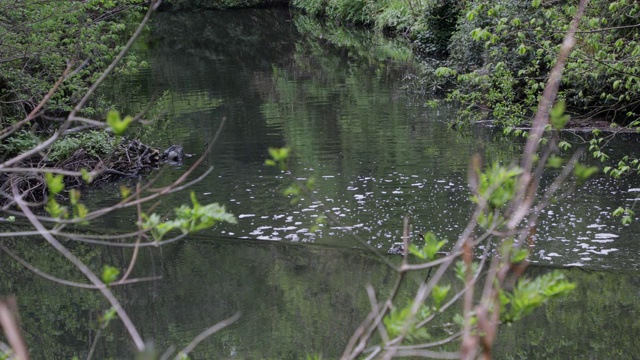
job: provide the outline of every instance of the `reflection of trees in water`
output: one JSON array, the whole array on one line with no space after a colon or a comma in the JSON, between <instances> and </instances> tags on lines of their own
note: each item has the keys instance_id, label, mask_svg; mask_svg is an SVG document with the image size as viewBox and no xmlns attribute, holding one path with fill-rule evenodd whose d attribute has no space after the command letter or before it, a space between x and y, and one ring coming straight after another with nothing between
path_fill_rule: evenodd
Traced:
<instances>
[{"instance_id":1,"label":"reflection of trees in water","mask_svg":"<svg viewBox=\"0 0 640 360\"><path fill-rule=\"evenodd\" d=\"M215 11L168 13L159 13L150 37L150 46L157 51L183 56L187 54L192 57L208 61L212 68L218 62L233 63L236 67L254 69L261 68L266 70L283 59L287 59L294 49L294 41L299 37L293 26L288 9L263 9L259 10Z\"/></svg>"},{"instance_id":2,"label":"reflection of trees in water","mask_svg":"<svg viewBox=\"0 0 640 360\"><path fill-rule=\"evenodd\" d=\"M640 304L637 299L640 283L636 272L629 273L584 271L579 269L565 271L567 277L578 285L567 297L550 302L538 311L509 327L502 327L496 345L495 358L552 359L586 358L609 359L634 359L640 351L640 345L637 340L640 330L636 314L640 313ZM546 272L545 268L534 268L529 271L538 275Z\"/></svg>"},{"instance_id":3,"label":"reflection of trees in water","mask_svg":"<svg viewBox=\"0 0 640 360\"><path fill-rule=\"evenodd\" d=\"M372 283L381 299L393 284L396 275L386 266L363 251L278 243L247 242L240 240L195 242L191 241L163 248L163 261L156 260L153 265L148 257L141 259L140 267L162 266L162 280L155 284L133 286L129 311L145 337L155 339L157 348L164 349L171 345L180 346L188 342L203 329L238 310L242 311L242 316L238 322L199 345L193 353L194 358L218 358L236 353L241 358L299 359L310 353L322 353L325 358L338 358L350 336L370 308L369 302L363 284ZM104 356L125 356L128 352L111 349ZM417 276L406 283L408 287L417 286L422 279ZM399 301L408 301L409 291L399 294ZM155 291L149 291L152 286L158 287Z\"/></svg>"},{"instance_id":4,"label":"reflection of trees in water","mask_svg":"<svg viewBox=\"0 0 640 360\"><path fill-rule=\"evenodd\" d=\"M363 285L371 282L381 298L392 286L395 274L382 263L361 251L301 245L244 242L192 241L143 252L138 265L143 273L164 276L161 281L116 288L145 338L154 339L157 349L164 350L170 345L183 346L202 330L239 309L244 313L237 323L202 343L193 354L194 358L230 356L232 351L245 358L301 358L308 353L322 353L325 358L337 358L352 332L370 308ZM639 350L635 342L638 332L635 314L639 312L636 295L640 286L634 273L604 273L569 270L565 274L580 285L568 298L554 301L525 319L501 330L495 354L497 359L517 354L525 358L565 358L592 355L599 358L632 358ZM26 338L34 358L68 358L86 353L97 318L108 306L96 291L63 287L37 278L14 262L6 262L0 282L3 293L17 293ZM49 245L18 241L10 246L23 257L42 269L67 278L76 272L65 260L47 249ZM129 255L120 250L78 246L73 250L88 262L125 267ZM98 348L97 358L130 356L130 348L112 345L121 337L119 322L112 322ZM445 313L429 330L435 335L448 329L452 317ZM417 286L423 278L416 276L407 280L407 287ZM397 303L408 300L411 290L400 294ZM545 268L531 268L530 272L545 273ZM457 280L449 279L454 286L460 286Z\"/></svg>"},{"instance_id":5,"label":"reflection of trees in water","mask_svg":"<svg viewBox=\"0 0 640 360\"><path fill-rule=\"evenodd\" d=\"M75 354L82 358L87 354L98 323L98 318L110 306L97 290L80 289L55 283L37 276L13 260L7 261L8 256L2 253L2 274L0 278L0 296L15 294L17 298L23 332L32 359L72 358ZM42 271L57 277L86 284L86 278L68 261L41 239L34 238L30 239L20 238L15 240L3 240L3 244L12 249L14 253ZM122 251L107 253L104 249L77 243L71 243L68 248L87 264L111 264L126 267L127 263ZM101 269L96 266L93 271L99 274ZM126 294L127 290L121 288L121 293Z\"/></svg>"}]
</instances>

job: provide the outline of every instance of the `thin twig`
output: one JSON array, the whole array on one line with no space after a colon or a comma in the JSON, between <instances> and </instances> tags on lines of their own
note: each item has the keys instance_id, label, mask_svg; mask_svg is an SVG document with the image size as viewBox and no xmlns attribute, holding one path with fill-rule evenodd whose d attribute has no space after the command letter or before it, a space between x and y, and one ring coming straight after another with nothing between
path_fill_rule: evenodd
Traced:
<instances>
[{"instance_id":1,"label":"thin twig","mask_svg":"<svg viewBox=\"0 0 640 360\"><path fill-rule=\"evenodd\" d=\"M67 286L88 289L100 289L100 287L94 285L75 282L59 278L47 273L32 265L14 253L5 246L0 243L0 250L4 251L8 255L23 266L36 275L43 277L43 278L56 283ZM148 281L153 281L161 279L161 277L145 277L147 278L123 279L109 284L110 287Z\"/></svg>"},{"instance_id":2,"label":"thin twig","mask_svg":"<svg viewBox=\"0 0 640 360\"><path fill-rule=\"evenodd\" d=\"M237 321L240 317L241 313L237 311L235 314L228 318L219 322L211 327L207 329L198 335L182 350L178 354L175 359L177 360L182 359L182 356L188 355L198 344L204 340L218 331L232 324Z\"/></svg>"},{"instance_id":3,"label":"thin twig","mask_svg":"<svg viewBox=\"0 0 640 360\"><path fill-rule=\"evenodd\" d=\"M13 184L12 188L16 203L31 223L51 245L81 271L103 294L115 310L129 333L138 351L145 350L145 344L129 317L117 299L113 294L105 285L81 260L74 255L56 239L52 236L42 224L34 215L29 207L23 202L16 186Z\"/></svg>"}]
</instances>

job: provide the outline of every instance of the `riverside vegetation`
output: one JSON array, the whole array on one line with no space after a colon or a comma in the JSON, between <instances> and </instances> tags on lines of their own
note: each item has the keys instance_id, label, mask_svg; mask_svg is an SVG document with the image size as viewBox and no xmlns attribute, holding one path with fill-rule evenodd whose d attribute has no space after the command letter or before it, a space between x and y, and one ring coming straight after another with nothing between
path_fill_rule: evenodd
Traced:
<instances>
[{"instance_id":1,"label":"riverside vegetation","mask_svg":"<svg viewBox=\"0 0 640 360\"><path fill-rule=\"evenodd\" d=\"M539 159L535 156L550 106L554 99L559 83L551 81L538 112L538 116L521 165L512 167L492 166L484 168L477 157L471 165L470 182L474 201L478 207L466 230L457 241L452 254L443 260L436 259L435 254L442 246L442 241L428 234L423 247L406 246L402 266L395 269L399 272L398 285L402 282L407 272L427 270L437 266L435 277L425 279L411 302L406 307L393 306L396 289L392 291L387 302L379 303L372 297L372 312L348 344L344 357L353 358L362 354L366 346L379 356L434 356L438 354L412 343L426 340L429 336L424 327L431 319L462 298L465 306L457 317L461 330L447 341L462 339L461 352L443 354L470 358L491 356L491 348L497 329L498 319L504 322L516 321L549 299L569 293L574 287L557 272L518 282L512 290L506 288L510 275L520 276L527 255L526 244L539 211L555 197L552 191L533 207L530 190L536 188L544 165L557 166L561 161L552 155L557 138L549 138L549 146L541 151ZM64 230L68 225L81 224L120 208L138 206L138 230L130 236L132 246L156 246L183 238L186 234L211 226L220 221L234 222L235 218L216 204L202 206L192 194L192 207L184 206L176 210L176 219L162 222L159 216L143 212L138 205L167 193L180 190L185 177L151 195L142 197L147 185L140 185L134 190L121 188L121 200L112 207L91 212L81 204L79 191L67 191L70 211L65 211L55 198L66 190L62 175L67 174L56 165L50 170L43 170L48 199L47 208L50 218L35 215L22 197L14 182L7 180L10 186L3 195L11 203L2 210L25 217L43 238L78 268L109 301L112 307L105 312L99 325L106 326L117 314L126 326L138 351L154 356L146 345L108 287L125 283L135 262L135 252L125 274L120 278L120 270L109 266L103 267L101 280L77 258L57 241L54 237L110 242L111 238L75 234ZM71 88L59 104L49 95L51 87L43 86L40 93L26 98L17 92L7 91L7 98L20 105L7 111L5 130L10 135L15 134L9 145L16 146L0 166L0 171L6 172L10 164L20 164L19 159L23 154L39 155L40 150L45 151L61 137L73 122L107 128L117 136L125 132L134 118L120 116L112 111L102 123L77 115L81 109L84 116L103 116L108 105L84 106L101 78L89 70L82 78L86 81L81 89ZM575 158L568 163L558 179L558 186L572 174L578 183L583 182L595 169L578 165ZM438 283L444 272L455 265L456 273L466 286L455 294L449 294L450 288ZM47 120L47 114L57 114L58 123L50 137L38 138L38 122ZM80 11L90 13L105 10L109 17L117 14L115 2L96 1ZM551 129L560 130L567 121L563 105L557 105L551 113ZM487 285L480 301L474 303L472 286L482 274L487 276ZM278 165L284 170L289 150L272 149L270 165ZM13 351L7 351L6 356L26 359L24 345L10 337ZM66 71L59 61L67 56L60 54L57 62L58 72L64 73L59 89L53 84L53 94L65 93ZM565 46L554 71L558 79L572 46ZM489 258L487 251L493 247L501 255L492 262L488 270L483 267ZM293 196L299 195L310 183L290 187L286 192ZM486 243L485 253L475 262L473 247ZM234 321L236 315L202 333L207 335ZM74 171L67 175L89 180L93 172ZM74 137L69 137L59 153L70 154ZM6 335L20 334L14 325L2 323ZM64 7L57 3L52 5L47 20ZM176 357L183 358L197 343L197 338ZM164 236L176 228L183 233L167 241ZM111 140L106 139L100 151L113 151ZM124 47L106 57L116 59L128 49ZM79 58L93 58L87 54L77 53L77 44L68 54L80 54ZM33 172L34 168L23 166L14 173ZM89 65L89 61L72 72L77 75ZM104 62L105 74L117 69ZM131 70L123 68L119 71L135 71L135 61L132 57ZM372 335L377 331L383 341L379 344ZM20 11L35 11L25 3ZM421 260L415 263L408 256L409 252ZM39 111L51 101L48 113ZM437 45L440 38L434 34L432 44ZM132 10L141 3L126 3ZM99 132L79 136L105 136ZM76 39L83 32L80 28L72 37ZM577 22L567 38L573 38ZM18 236L26 233L17 232L3 236ZM99 22L102 15L96 15L92 22ZM57 77L52 75L50 84L58 82ZM18 131L28 125L32 128L28 131ZM45 228L42 223L51 222L51 228ZM11 255L11 250L3 246L3 251ZM453 71L440 68L443 74ZM11 206L19 208L20 212L12 211ZM193 173L197 164L185 174ZM472 236L477 230L481 233L478 237ZM113 29L126 29L114 24ZM69 34L60 36L63 42Z\"/></svg>"}]
</instances>

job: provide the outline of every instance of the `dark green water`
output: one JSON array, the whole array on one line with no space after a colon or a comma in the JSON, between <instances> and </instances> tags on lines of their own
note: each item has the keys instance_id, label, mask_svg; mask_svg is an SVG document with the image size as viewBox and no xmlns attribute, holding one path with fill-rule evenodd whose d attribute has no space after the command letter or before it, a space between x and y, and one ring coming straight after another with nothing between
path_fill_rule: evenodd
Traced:
<instances>
[{"instance_id":1,"label":"dark green water","mask_svg":"<svg viewBox=\"0 0 640 360\"><path fill-rule=\"evenodd\" d=\"M237 311L243 312L240 321L203 342L194 353L193 359L302 359L308 354L322 353L326 359L338 358L351 334L370 308L363 285L371 283L382 297L394 281L394 272L348 237L352 231L383 251L401 235L403 216L410 215L416 231L431 231L453 240L466 223L471 207L466 186L466 168L472 154L481 153L487 161L513 162L522 144L484 127L461 132L448 130L446 123L455 113L455 107L427 108L406 93L404 77L417 71L407 45L369 32L327 27L283 9L194 13L159 14L135 54L149 63L149 68L115 86L114 96L128 113L138 110L165 91L166 119L151 126L142 136L159 147L181 143L187 153L199 154L226 117L226 124L206 163L214 168L213 174L192 188L202 203L220 201L240 219L238 225L216 227L180 243L142 252L135 276L162 276L162 280L118 289L118 294L145 338L153 340L161 353L172 345L181 350L200 331ZM630 180L621 184L600 176L567 201L549 208L540 223L532 273L545 272L548 266L573 266L601 271L567 270L566 275L578 283L578 289L568 298L552 303L516 325L502 328L495 357L503 359L634 358L638 353L638 247L637 224L624 228L608 214L622 204L630 204L639 185ZM66 358L87 353L94 332L92 324L106 306L97 293L63 288L41 281L8 261L1 291L18 295L28 339L36 358ZM268 147L285 145L294 149L289 169L295 178L317 178L315 193L294 205L280 193L290 181L285 175L264 165ZM132 346L117 322L106 331L106 338L98 343L98 358L131 358ZM78 246L75 250L93 265L106 263L126 269L131 251ZM68 278L72 271L62 260L52 261L45 245L25 249L16 244L22 255L44 269ZM136 218L124 212L96 225L108 231L128 229ZM312 233L311 226L324 211L330 211L341 220ZM435 336L444 335L452 322L450 314L443 314L429 331ZM167 167L160 181L173 181L195 159L190 157L182 167ZM92 207L113 202L115 188L94 193ZM166 210L188 201L188 193L172 195L164 205ZM408 296L425 274L416 274L399 298Z\"/></svg>"}]
</instances>

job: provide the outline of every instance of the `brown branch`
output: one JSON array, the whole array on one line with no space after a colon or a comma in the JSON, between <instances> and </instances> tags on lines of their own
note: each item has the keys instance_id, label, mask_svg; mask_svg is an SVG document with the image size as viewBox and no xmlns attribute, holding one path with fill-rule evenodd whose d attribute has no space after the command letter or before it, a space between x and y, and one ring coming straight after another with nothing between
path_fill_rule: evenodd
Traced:
<instances>
[{"instance_id":1,"label":"brown branch","mask_svg":"<svg viewBox=\"0 0 640 360\"><path fill-rule=\"evenodd\" d=\"M531 171L535 156L539 147L539 143L549 118L549 112L552 105L556 98L563 72L565 63L575 44L575 35L580 21L589 0L581 0L576 13L562 44L558 58L552 70L543 93L535 115L523 153L523 157L521 166L524 171L519 180L518 187L518 191L513 204L517 204L507 226L508 229L514 229L526 214L532 206L533 200L531 196L530 186L533 181Z\"/></svg>"},{"instance_id":2,"label":"brown branch","mask_svg":"<svg viewBox=\"0 0 640 360\"><path fill-rule=\"evenodd\" d=\"M23 338L21 329L19 324L16 298L12 296L0 301L0 324L8 341L18 360L29 360L29 355L28 350Z\"/></svg>"}]
</instances>

